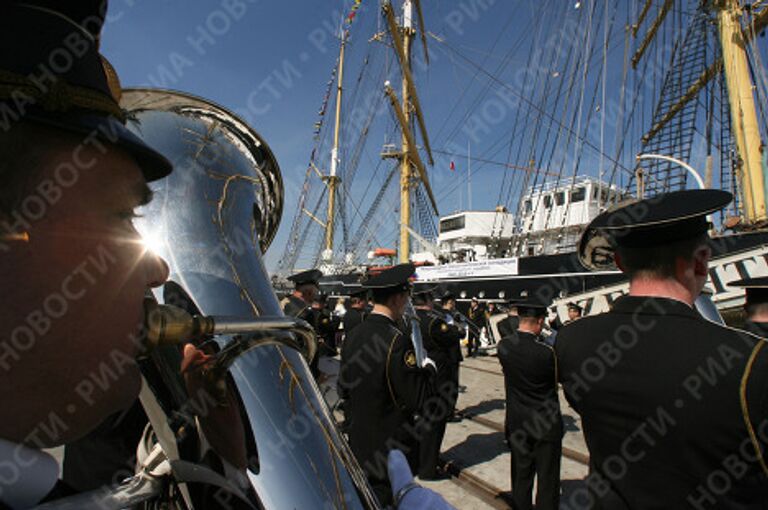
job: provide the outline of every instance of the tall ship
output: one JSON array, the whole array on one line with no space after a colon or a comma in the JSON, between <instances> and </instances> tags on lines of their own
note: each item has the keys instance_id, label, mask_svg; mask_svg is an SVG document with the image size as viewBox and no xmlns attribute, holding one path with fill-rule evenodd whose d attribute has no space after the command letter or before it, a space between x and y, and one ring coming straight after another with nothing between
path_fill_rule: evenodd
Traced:
<instances>
[{"instance_id":1,"label":"tall ship","mask_svg":"<svg viewBox=\"0 0 768 510\"><path fill-rule=\"evenodd\" d=\"M509 32L522 13L515 6L487 5L472 16L460 7L442 17L442 32L431 30L428 4L413 0L379 5L355 0L338 33L339 53L320 107L309 164L276 279L303 268L320 267L326 275L321 285L332 294L345 295L365 273L396 262L415 261L418 281L437 285L465 300L503 301L548 284L554 297L580 296L624 281L619 271L590 272L579 263L576 250L582 231L593 217L620 202L687 188L720 188L734 193L732 206L713 218L714 255L710 282L719 306L738 306L726 283L742 277L768 275L768 236L765 198L768 157L765 150L768 85L764 31L768 22L768 1L746 3L735 0L600 0L566 3L545 0L522 32ZM473 47L455 22L461 15L466 23L487 24L490 49ZM458 78L454 88L434 84L435 67L448 68ZM429 115L434 111L448 112L438 124ZM482 208L471 207L479 196Z\"/></svg>"}]
</instances>

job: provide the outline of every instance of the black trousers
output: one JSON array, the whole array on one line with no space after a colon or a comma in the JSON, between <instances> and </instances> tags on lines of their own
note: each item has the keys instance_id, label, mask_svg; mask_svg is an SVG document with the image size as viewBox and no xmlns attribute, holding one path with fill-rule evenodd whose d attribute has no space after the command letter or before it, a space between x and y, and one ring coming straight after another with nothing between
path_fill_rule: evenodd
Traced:
<instances>
[{"instance_id":1,"label":"black trousers","mask_svg":"<svg viewBox=\"0 0 768 510\"><path fill-rule=\"evenodd\" d=\"M555 510L559 509L560 491L560 473L562 444L560 440L538 440L529 436L524 442L512 444L511 476L512 480L512 497L517 510L531 510L534 480L535 476L538 483L536 497L536 510Z\"/></svg>"},{"instance_id":2,"label":"black trousers","mask_svg":"<svg viewBox=\"0 0 768 510\"><path fill-rule=\"evenodd\" d=\"M470 329L468 334L467 351L467 356L471 356L478 351L479 345L479 336L475 332Z\"/></svg>"},{"instance_id":3,"label":"black trousers","mask_svg":"<svg viewBox=\"0 0 768 510\"><path fill-rule=\"evenodd\" d=\"M441 367L438 373L437 394L427 401L419 424L420 434L418 473L421 478L434 478L437 474L437 468L441 446L446 430L447 421L453 416L458 392L458 366L449 365Z\"/></svg>"},{"instance_id":4,"label":"black trousers","mask_svg":"<svg viewBox=\"0 0 768 510\"><path fill-rule=\"evenodd\" d=\"M434 478L437 474L437 468L439 457L440 449L446 430L446 417L438 422L427 425L426 430L422 438L419 449L419 468L418 475L422 478Z\"/></svg>"}]
</instances>

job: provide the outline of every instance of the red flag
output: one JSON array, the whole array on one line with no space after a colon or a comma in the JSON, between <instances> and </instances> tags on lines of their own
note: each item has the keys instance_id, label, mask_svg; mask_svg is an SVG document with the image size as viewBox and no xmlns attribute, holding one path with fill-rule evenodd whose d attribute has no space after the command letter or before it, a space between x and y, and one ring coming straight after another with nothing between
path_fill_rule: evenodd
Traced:
<instances>
[{"instance_id":1,"label":"red flag","mask_svg":"<svg viewBox=\"0 0 768 510\"><path fill-rule=\"evenodd\" d=\"M455 171L455 165L454 161L451 161L450 164L450 169L451 171Z\"/></svg>"}]
</instances>

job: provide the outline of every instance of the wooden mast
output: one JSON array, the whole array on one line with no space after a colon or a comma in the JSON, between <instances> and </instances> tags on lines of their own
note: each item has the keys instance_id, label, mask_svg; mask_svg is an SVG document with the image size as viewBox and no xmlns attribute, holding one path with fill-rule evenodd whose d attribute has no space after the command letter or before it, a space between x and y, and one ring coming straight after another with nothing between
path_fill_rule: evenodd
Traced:
<instances>
[{"instance_id":1,"label":"wooden mast","mask_svg":"<svg viewBox=\"0 0 768 510\"><path fill-rule=\"evenodd\" d=\"M414 113L416 118L430 165L433 164L432 153L426 128L411 70L411 49L416 31L413 27L413 11L414 3L420 11L418 0L404 0L402 26L397 25L391 3L387 1L382 5L387 24L402 73L402 105L398 100L388 82L385 85L385 92L389 98L402 132L401 139L401 150L397 153L383 153L381 157L397 157L400 161L400 218L399 243L399 262L407 262L410 258L411 190L422 182L435 214L439 215L437 204L429 182L428 175L419 155L414 136L411 129L411 123ZM419 11L421 29L424 30L422 16Z\"/></svg>"},{"instance_id":2,"label":"wooden mast","mask_svg":"<svg viewBox=\"0 0 768 510\"><path fill-rule=\"evenodd\" d=\"M764 178L760 153L761 140L757 118L752 84L749 71L746 49L746 42L740 23L742 12L738 0L717 0L718 21L723 57L723 65L728 91L733 133L741 163L738 173L740 179L743 197L743 218L747 224L761 223L768 219L766 212Z\"/></svg>"},{"instance_id":3,"label":"wooden mast","mask_svg":"<svg viewBox=\"0 0 768 510\"><path fill-rule=\"evenodd\" d=\"M410 234L409 229L411 218L411 193L412 179L409 138L403 129L401 140L400 187L400 221L399 252L398 257L400 263L407 263L410 258ZM401 29L403 40L403 58L402 67L410 70L410 57L413 33L412 22L412 6L410 0L403 0L403 20ZM411 118L409 88L404 71L402 81L402 112L406 127L410 126Z\"/></svg>"},{"instance_id":4,"label":"wooden mast","mask_svg":"<svg viewBox=\"0 0 768 510\"><path fill-rule=\"evenodd\" d=\"M331 154L331 162L329 176L325 177L328 193L327 216L325 226L325 241L323 255L323 259L330 262L332 260L334 241L335 215L336 192L340 179L337 174L339 159L339 149L342 99L343 93L343 84L344 62L346 40L348 32L342 32L339 59L339 64L335 115L334 142Z\"/></svg>"}]
</instances>

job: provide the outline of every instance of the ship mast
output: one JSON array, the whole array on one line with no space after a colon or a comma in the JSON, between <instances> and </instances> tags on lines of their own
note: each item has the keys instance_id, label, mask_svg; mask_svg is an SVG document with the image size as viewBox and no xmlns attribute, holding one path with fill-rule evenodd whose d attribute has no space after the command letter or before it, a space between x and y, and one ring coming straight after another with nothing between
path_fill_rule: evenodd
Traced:
<instances>
[{"instance_id":1,"label":"ship mast","mask_svg":"<svg viewBox=\"0 0 768 510\"><path fill-rule=\"evenodd\" d=\"M399 247L399 260L402 264L410 260L410 233L408 229L411 223L411 163L409 159L409 139L404 129L401 138L401 148L402 154L400 168L400 224ZM410 54L414 32L412 25L412 5L409 0L405 0L403 4L403 22L402 26L403 44L403 67L411 68ZM402 111L406 126L410 126L411 118L409 104L409 93L405 73L403 73L402 84Z\"/></svg>"},{"instance_id":2,"label":"ship mast","mask_svg":"<svg viewBox=\"0 0 768 510\"><path fill-rule=\"evenodd\" d=\"M344 30L341 35L341 41L339 57L337 89L335 116L334 138L333 147L331 153L330 171L328 176L324 177L328 191L327 216L325 224L325 239L323 255L324 260L330 262L333 256L334 236L335 221L336 193L341 178L337 175L339 162L339 146L343 89L344 60L346 43L348 32Z\"/></svg>"},{"instance_id":3,"label":"ship mast","mask_svg":"<svg viewBox=\"0 0 768 510\"><path fill-rule=\"evenodd\" d=\"M423 184L435 213L439 215L437 206L424 165L419 155L415 139L411 129L412 119L415 115L429 163L433 164L431 149L411 70L411 50L414 36L416 32L413 26L413 13L415 4L422 36L424 32L423 17L419 0L403 0L403 9L402 26L397 26L391 2L385 2L383 8L389 30L402 72L402 105L398 99L389 83L385 83L385 92L389 99L401 129L401 151L396 154L384 153L383 157L397 157L400 161L400 203L399 260L402 264L410 260L411 212L411 190L419 185L419 180ZM424 45L426 60L428 54Z\"/></svg>"},{"instance_id":4,"label":"ship mast","mask_svg":"<svg viewBox=\"0 0 768 510\"><path fill-rule=\"evenodd\" d=\"M761 140L747 54L747 45L751 43L752 33L762 30L768 23L768 6L754 14L753 32L745 32L741 25L742 11L739 0L713 0L705 6L716 13L717 17L722 56L704 71L677 102L669 107L667 111L643 138L644 143L659 134L697 95L721 70L726 80L733 135L739 157L738 179L743 201L742 221L748 226L761 226L767 221L763 168L760 155ZM632 60L634 67L642 57L672 5L672 1L666 0ZM633 32L636 36L653 0L646 0L638 21L633 27ZM638 192L641 197L644 184L643 169L638 167Z\"/></svg>"},{"instance_id":5,"label":"ship mast","mask_svg":"<svg viewBox=\"0 0 768 510\"><path fill-rule=\"evenodd\" d=\"M765 198L764 179L760 155L761 141L757 118L752 84L748 66L745 37L740 22L742 11L738 0L717 0L719 33L722 47L723 65L728 90L733 132L741 164L739 175L742 186L744 208L743 215L747 224L754 224L763 222L767 219Z\"/></svg>"}]
</instances>

